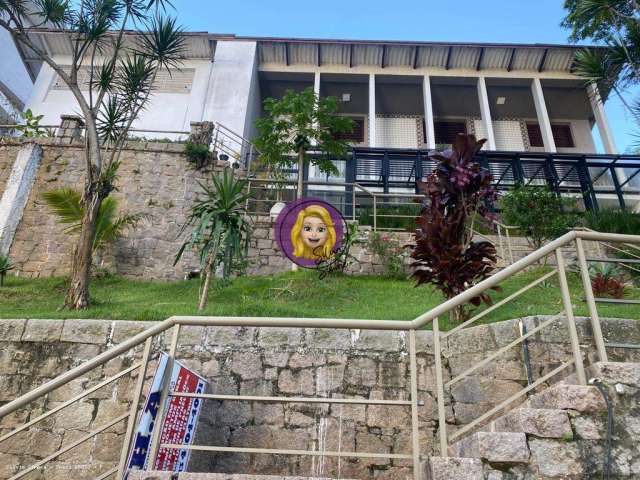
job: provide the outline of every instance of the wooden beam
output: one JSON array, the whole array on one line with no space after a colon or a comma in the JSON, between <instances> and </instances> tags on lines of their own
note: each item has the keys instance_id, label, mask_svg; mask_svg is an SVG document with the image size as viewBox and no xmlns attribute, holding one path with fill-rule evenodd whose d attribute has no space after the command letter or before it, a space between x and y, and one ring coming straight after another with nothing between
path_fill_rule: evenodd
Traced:
<instances>
[{"instance_id":1,"label":"wooden beam","mask_svg":"<svg viewBox=\"0 0 640 480\"><path fill-rule=\"evenodd\" d=\"M412 68L415 70L417 68L418 56L418 51L419 47L417 45L415 46L414 47L412 63Z\"/></svg>"},{"instance_id":2,"label":"wooden beam","mask_svg":"<svg viewBox=\"0 0 640 480\"><path fill-rule=\"evenodd\" d=\"M452 50L452 46L449 46L447 53L445 67L446 71L450 69L450 63Z\"/></svg>"},{"instance_id":3,"label":"wooden beam","mask_svg":"<svg viewBox=\"0 0 640 480\"><path fill-rule=\"evenodd\" d=\"M511 51L509 58L507 69L507 71L511 71L513 67L513 65L515 54L516 48L512 48Z\"/></svg>"},{"instance_id":4,"label":"wooden beam","mask_svg":"<svg viewBox=\"0 0 640 480\"><path fill-rule=\"evenodd\" d=\"M543 71L544 66L547 56L548 52L548 48L546 48L542 56L538 67L538 71L541 72Z\"/></svg>"},{"instance_id":5,"label":"wooden beam","mask_svg":"<svg viewBox=\"0 0 640 480\"><path fill-rule=\"evenodd\" d=\"M284 44L285 54L285 60L286 66L288 66L290 65L289 48L289 44L287 43Z\"/></svg>"},{"instance_id":6,"label":"wooden beam","mask_svg":"<svg viewBox=\"0 0 640 480\"><path fill-rule=\"evenodd\" d=\"M485 49L486 48L482 47L480 49L480 54L479 54L476 66L476 70L479 71L480 71Z\"/></svg>"},{"instance_id":7,"label":"wooden beam","mask_svg":"<svg viewBox=\"0 0 640 480\"><path fill-rule=\"evenodd\" d=\"M387 52L386 45L383 45L382 48L381 64L380 67L383 68L385 67L386 55Z\"/></svg>"}]
</instances>

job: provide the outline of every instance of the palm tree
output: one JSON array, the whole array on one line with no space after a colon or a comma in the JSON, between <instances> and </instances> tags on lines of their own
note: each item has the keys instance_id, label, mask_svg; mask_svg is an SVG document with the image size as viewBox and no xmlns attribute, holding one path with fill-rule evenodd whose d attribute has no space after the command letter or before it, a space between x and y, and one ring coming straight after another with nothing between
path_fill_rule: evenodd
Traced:
<instances>
[{"instance_id":1,"label":"palm tree","mask_svg":"<svg viewBox=\"0 0 640 480\"><path fill-rule=\"evenodd\" d=\"M154 82L159 71L179 65L185 50L185 38L175 19L162 16L170 4L170 0L84 0L76 2L65 0L0 0L0 28L4 28L19 45L50 67L67 86L75 99L86 126L85 159L85 182L81 198L82 212L77 243L74 250L70 283L65 300L66 308L81 309L88 307L90 302L89 287L93 251L101 205L114 189L120 154L132 123L147 105L156 86ZM29 35L32 22L36 22L35 27L45 26L58 29L70 46L71 58L64 58L64 64L58 62ZM89 73L88 85L78 83L79 73L87 69ZM125 31L136 33L125 37Z\"/></svg>"},{"instance_id":2,"label":"palm tree","mask_svg":"<svg viewBox=\"0 0 640 480\"><path fill-rule=\"evenodd\" d=\"M10 270L14 269L14 266L10 260L8 256L0 255L0 287L4 287L4 279L6 275Z\"/></svg>"},{"instance_id":3,"label":"palm tree","mask_svg":"<svg viewBox=\"0 0 640 480\"><path fill-rule=\"evenodd\" d=\"M116 198L108 197L102 201L96 220L96 230L92 250L99 255L110 244L114 242L129 228L134 228L143 217L138 214L125 214L117 217L118 204ZM68 234L76 234L81 231L84 212L80 193L70 188L64 188L45 192L41 195L59 219L60 223L68 225L63 231Z\"/></svg>"},{"instance_id":4,"label":"palm tree","mask_svg":"<svg viewBox=\"0 0 640 480\"><path fill-rule=\"evenodd\" d=\"M572 41L591 40L607 48L580 50L576 55L574 72L585 79L588 84L596 86L605 94L613 90L627 110L634 118L640 127L640 99L628 101L623 94L625 90L640 83L640 6L636 0L565 0L564 7L568 13L561 24L571 30L570 38ZM603 101L598 97L597 101Z\"/></svg>"},{"instance_id":5,"label":"palm tree","mask_svg":"<svg viewBox=\"0 0 640 480\"><path fill-rule=\"evenodd\" d=\"M199 183L203 191L204 196L198 199L192 207L181 232L185 231L188 227L192 227L191 235L183 244L176 255L174 266L178 262L187 248L198 250L201 269L204 274L203 286L201 290L198 308L200 312L205 308L212 277L218 266L222 266L222 276L224 281L228 280L233 270L246 258L251 232L251 225L245 210L245 203L248 197L247 181L234 176L233 171L227 168L222 173L213 175L210 184Z\"/></svg>"}]
</instances>

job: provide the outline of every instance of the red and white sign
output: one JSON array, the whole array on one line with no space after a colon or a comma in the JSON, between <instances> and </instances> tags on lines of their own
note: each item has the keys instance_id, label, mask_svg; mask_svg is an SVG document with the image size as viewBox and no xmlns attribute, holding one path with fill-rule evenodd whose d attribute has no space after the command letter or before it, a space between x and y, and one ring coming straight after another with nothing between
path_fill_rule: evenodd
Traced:
<instances>
[{"instance_id":1,"label":"red and white sign","mask_svg":"<svg viewBox=\"0 0 640 480\"><path fill-rule=\"evenodd\" d=\"M128 462L129 470L138 470L149 469L149 461L150 445L162 394L162 383L168 363L168 357L165 353L161 353L150 391L141 416ZM198 418L203 400L199 398L177 397L169 397L165 410L165 415L160 436L160 444L192 445L194 439ZM169 388L170 393L204 393L206 386L206 380L176 361L173 365ZM176 449L160 448L152 469L178 472L187 470L190 453L189 449Z\"/></svg>"}]
</instances>

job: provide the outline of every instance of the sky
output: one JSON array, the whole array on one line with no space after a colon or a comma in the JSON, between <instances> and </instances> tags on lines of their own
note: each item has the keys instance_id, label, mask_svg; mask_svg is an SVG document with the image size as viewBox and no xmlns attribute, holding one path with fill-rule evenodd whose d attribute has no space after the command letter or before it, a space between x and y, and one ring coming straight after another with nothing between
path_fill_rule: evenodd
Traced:
<instances>
[{"instance_id":1,"label":"sky","mask_svg":"<svg viewBox=\"0 0 640 480\"><path fill-rule=\"evenodd\" d=\"M458 0L454 1L440 0L324 0L320 1L288 0L173 0L179 21L186 30L234 34L244 36L258 36L387 40L526 43L544 43L567 44L569 31L559 26L564 16L563 0ZM633 123L625 111L620 100L612 96L605 106L618 150L622 152L632 149L638 140L634 134ZM640 94L640 90L624 92L628 99ZM594 129L597 145L600 139Z\"/></svg>"}]
</instances>

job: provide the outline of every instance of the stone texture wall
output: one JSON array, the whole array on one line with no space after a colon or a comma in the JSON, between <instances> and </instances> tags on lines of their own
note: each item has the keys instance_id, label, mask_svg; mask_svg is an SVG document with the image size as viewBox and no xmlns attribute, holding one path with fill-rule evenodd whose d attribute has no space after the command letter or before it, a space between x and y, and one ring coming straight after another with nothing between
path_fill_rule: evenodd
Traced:
<instances>
[{"instance_id":1,"label":"stone texture wall","mask_svg":"<svg viewBox=\"0 0 640 480\"><path fill-rule=\"evenodd\" d=\"M183 277L184 272L198 267L194 255L189 255L174 268L173 260L182 241L178 233L199 188L197 182L207 179L211 172L192 169L183 152L183 144L138 141L128 143L121 156L122 164L118 173L118 190L113 195L118 201L120 211L145 215L138 226L117 242L107 257L107 264L120 274L151 279L173 279ZM65 234L61 225L41 197L43 191L67 187L82 190L84 178L83 139L69 139L44 138L36 140L44 149L42 161L26 207L11 248L10 255L19 274L31 276L65 275L70 270L70 254L76 239ZM0 151L0 169L12 162L22 144L19 139L6 140Z\"/></svg>"},{"instance_id":2,"label":"stone texture wall","mask_svg":"<svg viewBox=\"0 0 640 480\"><path fill-rule=\"evenodd\" d=\"M212 172L192 170L183 151L183 143L128 142L121 156L122 164L118 172L117 191L112 194L118 201L120 211L145 215L139 225L117 241L105 257L105 266L120 274L131 277L168 280L183 278L185 274L199 268L195 255L187 254L177 266L173 267L173 261L185 235L180 236L180 229L199 190L198 181L205 181ZM70 254L75 243L75 237L67 235L40 195L47 190L66 188L82 189L84 177L83 139L40 138L35 140L43 147L43 157L22 218L9 253L19 275L36 276L66 275L70 269ZM256 217L247 273L262 275L290 270L290 263L280 252L275 242L272 221L267 217ZM384 269L379 259L372 255L366 247L366 230L352 252L358 261L350 270L355 273L382 273ZM0 150L0 193L4 188L4 184L23 141L13 138L4 138ZM409 234L395 234L402 245L409 240Z\"/></svg>"},{"instance_id":3,"label":"stone texture wall","mask_svg":"<svg viewBox=\"0 0 640 480\"><path fill-rule=\"evenodd\" d=\"M406 334L395 332L311 329L226 328L183 327L177 358L206 377L214 394L355 397L375 399L409 399L409 360ZM203 429L213 433L207 441L215 445L266 448L329 450L384 453L410 453L410 410L406 407L247 402L206 400ZM152 325L148 322L82 320L0 320L0 402L9 401ZM0 442L0 478L6 478L18 468L24 468L126 411L135 379L128 376L91 394L88 398L7 442ZM228 454L211 454L202 468L225 473L317 476L322 477L404 479L412 474L409 460L366 459ZM456 385L446 396L446 416L451 429L457 429L526 385L521 348L514 348ZM443 341L444 382L519 336L516 320L470 328ZM32 473L26 478L67 479L72 469L74 479L94 478L116 464L124 425L120 424L64 455L47 470ZM421 452L426 456L437 453L437 427L434 362L431 331L417 333L417 353ZM0 436L134 363L141 349L121 357L59 389L29 408L0 420ZM530 348L534 378L571 357L565 326L559 321L532 338ZM607 342L640 344L640 322L629 320L604 320L603 327ZM578 327L584 351L590 355L594 352L587 320L578 318ZM610 360L640 360L640 350L610 348ZM171 331L156 338L155 349L166 349ZM530 330L543 318L531 317L524 320Z\"/></svg>"}]
</instances>

